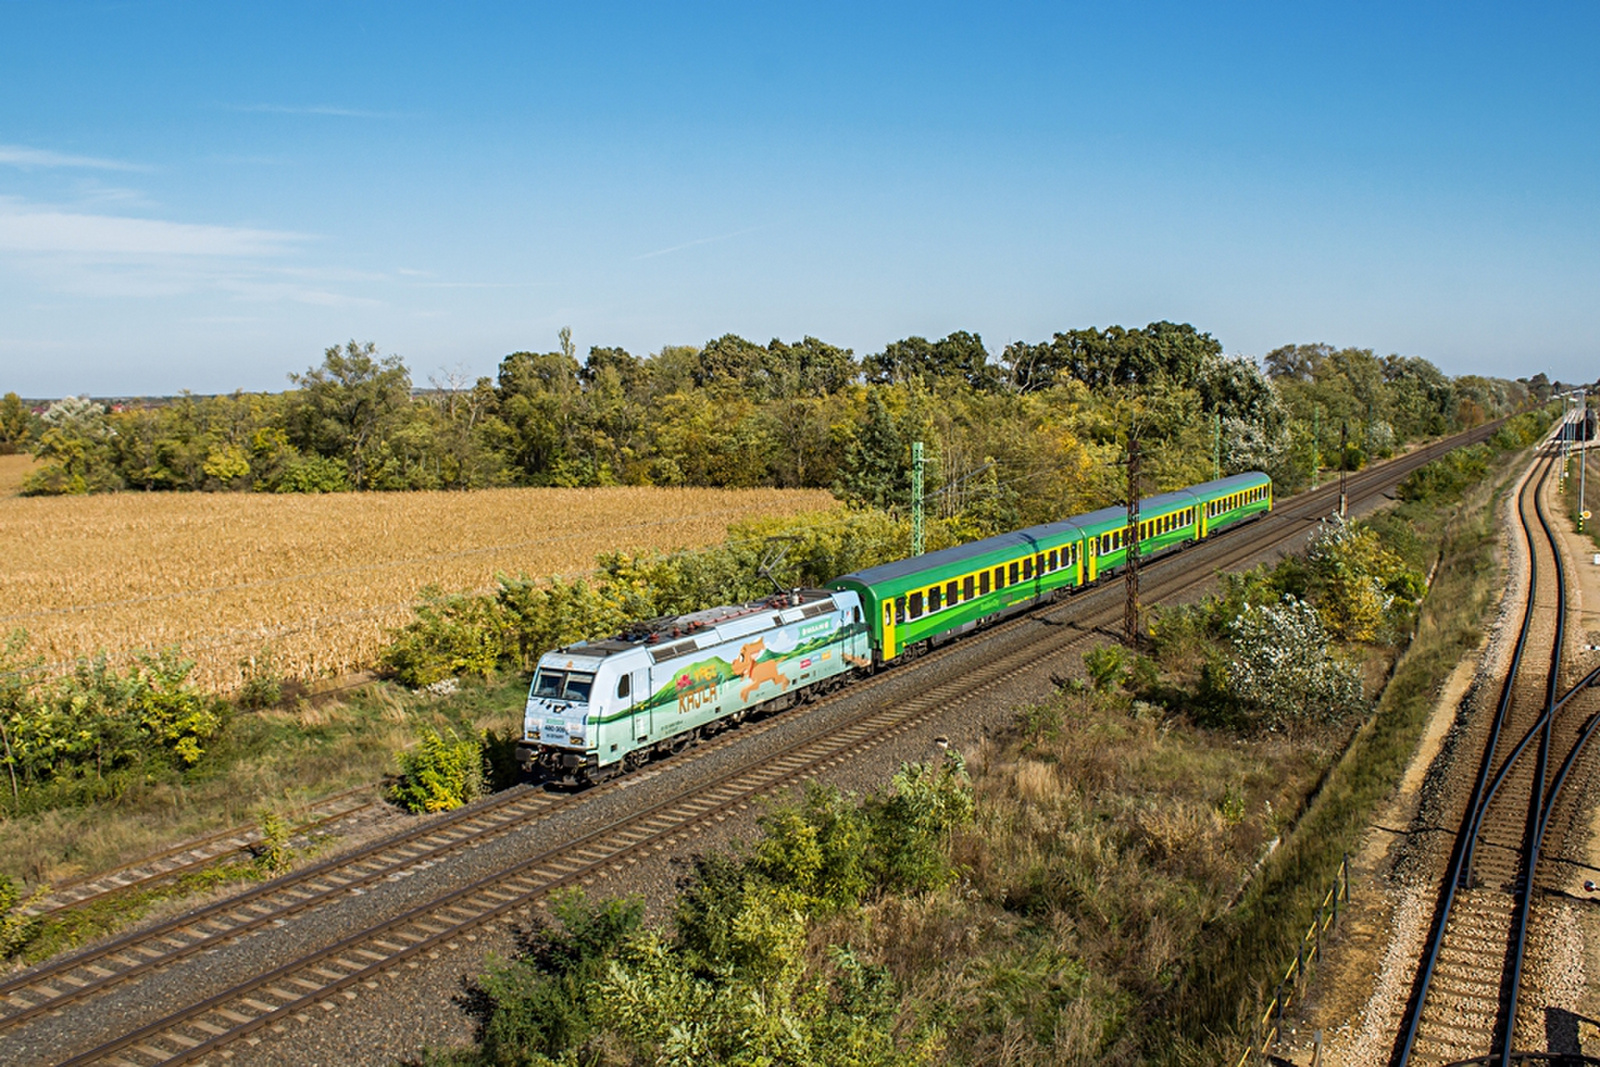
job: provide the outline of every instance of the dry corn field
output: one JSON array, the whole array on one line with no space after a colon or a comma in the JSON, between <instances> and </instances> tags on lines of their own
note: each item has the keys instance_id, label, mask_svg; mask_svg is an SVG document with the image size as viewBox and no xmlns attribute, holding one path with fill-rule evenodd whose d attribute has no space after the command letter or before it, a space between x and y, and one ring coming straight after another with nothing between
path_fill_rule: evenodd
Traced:
<instances>
[{"instance_id":1,"label":"dry corn field","mask_svg":"<svg viewBox=\"0 0 1600 1067\"><path fill-rule=\"evenodd\" d=\"M176 644L197 662L196 679L224 691L240 683L240 661L269 649L278 668L297 678L321 677L371 665L390 628L407 620L421 587L431 584L450 592L493 588L496 573L573 576L589 571L599 551L658 552L717 543L733 521L828 508L833 499L823 491L623 489L506 489L468 493L350 494L303 496L132 493L93 497L0 499L0 636L22 627L30 634L29 650L57 669L103 648L118 663L138 652Z\"/></svg>"}]
</instances>

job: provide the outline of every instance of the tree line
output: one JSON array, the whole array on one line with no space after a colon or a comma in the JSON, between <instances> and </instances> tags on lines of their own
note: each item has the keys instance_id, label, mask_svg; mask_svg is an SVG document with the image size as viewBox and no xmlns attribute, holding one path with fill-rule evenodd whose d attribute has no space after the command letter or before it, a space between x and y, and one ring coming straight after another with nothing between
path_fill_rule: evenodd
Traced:
<instances>
[{"instance_id":1,"label":"tree line","mask_svg":"<svg viewBox=\"0 0 1600 1067\"><path fill-rule=\"evenodd\" d=\"M1148 475L1157 488L1206 480L1214 470L1264 469L1291 490L1322 469L1359 465L1416 439L1474 425L1542 399L1530 383L1471 376L1450 378L1426 360L1322 344L1284 346L1262 360L1224 356L1220 342L1190 325L1158 322L1145 326L1072 329L1039 343L1016 342L993 357L976 333L898 340L865 357L813 337L761 345L729 333L702 346L668 346L643 358L616 347L592 347L581 361L567 329L555 351L515 351L473 384L452 375L419 389L403 360L356 341L330 348L284 392L189 395L114 411L83 397L67 397L35 415L13 393L0 400L0 451L30 451L41 462L24 487L34 495L136 490L307 492L611 485L828 488L845 500L894 509L909 500L911 443L925 442L929 504L941 517L968 516L981 527L1030 520L1119 497L1121 477L1116 468L1130 425L1138 427Z\"/></svg>"}]
</instances>

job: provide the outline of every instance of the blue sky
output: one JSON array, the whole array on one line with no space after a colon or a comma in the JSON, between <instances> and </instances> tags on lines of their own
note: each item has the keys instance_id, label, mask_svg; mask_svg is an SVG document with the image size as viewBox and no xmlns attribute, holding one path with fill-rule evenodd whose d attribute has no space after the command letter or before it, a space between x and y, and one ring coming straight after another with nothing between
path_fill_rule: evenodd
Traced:
<instances>
[{"instance_id":1,"label":"blue sky","mask_svg":"<svg viewBox=\"0 0 1600 1067\"><path fill-rule=\"evenodd\" d=\"M489 375L508 351L552 348L567 324L578 346L619 345L640 354L733 332L760 342L811 334L866 354L899 337L977 330L992 350L1074 326L1186 321L1254 357L1282 343L1321 341L1427 357L1449 372L1594 380L1600 361L1592 308L1600 279L1600 6L1589 4L866 4L258 4L0 0L0 389L36 396L276 389L352 337L404 358L419 385L446 372Z\"/></svg>"}]
</instances>

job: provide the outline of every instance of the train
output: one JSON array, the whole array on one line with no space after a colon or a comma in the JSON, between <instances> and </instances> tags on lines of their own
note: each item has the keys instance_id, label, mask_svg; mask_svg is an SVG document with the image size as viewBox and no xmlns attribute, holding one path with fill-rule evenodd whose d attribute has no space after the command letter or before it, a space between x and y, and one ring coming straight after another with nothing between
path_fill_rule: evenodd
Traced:
<instances>
[{"instance_id":1,"label":"train","mask_svg":"<svg viewBox=\"0 0 1600 1067\"><path fill-rule=\"evenodd\" d=\"M1263 472L1251 471L1141 499L1138 531L1129 530L1125 507L1111 507L864 569L835 578L823 588L791 590L765 599L635 624L615 636L556 649L541 656L530 684L518 754L523 770L552 782L593 783L636 768L756 715L791 708L974 630L1093 584L1124 569L1136 535L1141 559L1166 555L1272 510L1272 480Z\"/></svg>"}]
</instances>

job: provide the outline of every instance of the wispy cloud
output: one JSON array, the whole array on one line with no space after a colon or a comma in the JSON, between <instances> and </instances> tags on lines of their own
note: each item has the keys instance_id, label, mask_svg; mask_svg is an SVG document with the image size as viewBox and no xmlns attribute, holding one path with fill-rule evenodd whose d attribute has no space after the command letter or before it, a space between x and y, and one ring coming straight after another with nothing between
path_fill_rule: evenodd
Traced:
<instances>
[{"instance_id":1,"label":"wispy cloud","mask_svg":"<svg viewBox=\"0 0 1600 1067\"><path fill-rule=\"evenodd\" d=\"M153 168L124 161L68 154L49 150L16 145L0 145L0 164L26 168L81 168L120 171L147 172Z\"/></svg>"},{"instance_id":2,"label":"wispy cloud","mask_svg":"<svg viewBox=\"0 0 1600 1067\"><path fill-rule=\"evenodd\" d=\"M22 205L9 198L0 198L0 251L35 253L65 253L125 257L168 256L253 257L282 253L307 241L309 236L281 231L187 223L110 215L79 213Z\"/></svg>"},{"instance_id":3,"label":"wispy cloud","mask_svg":"<svg viewBox=\"0 0 1600 1067\"><path fill-rule=\"evenodd\" d=\"M756 226L725 234L698 239L643 254L633 257L634 261L644 260L666 255L694 247L726 240L754 232L766 228L765 226Z\"/></svg>"},{"instance_id":4,"label":"wispy cloud","mask_svg":"<svg viewBox=\"0 0 1600 1067\"><path fill-rule=\"evenodd\" d=\"M372 119L388 119L405 117L402 113L377 111L336 105L296 105L251 104L247 105L224 105L227 110L248 113L298 115Z\"/></svg>"}]
</instances>

